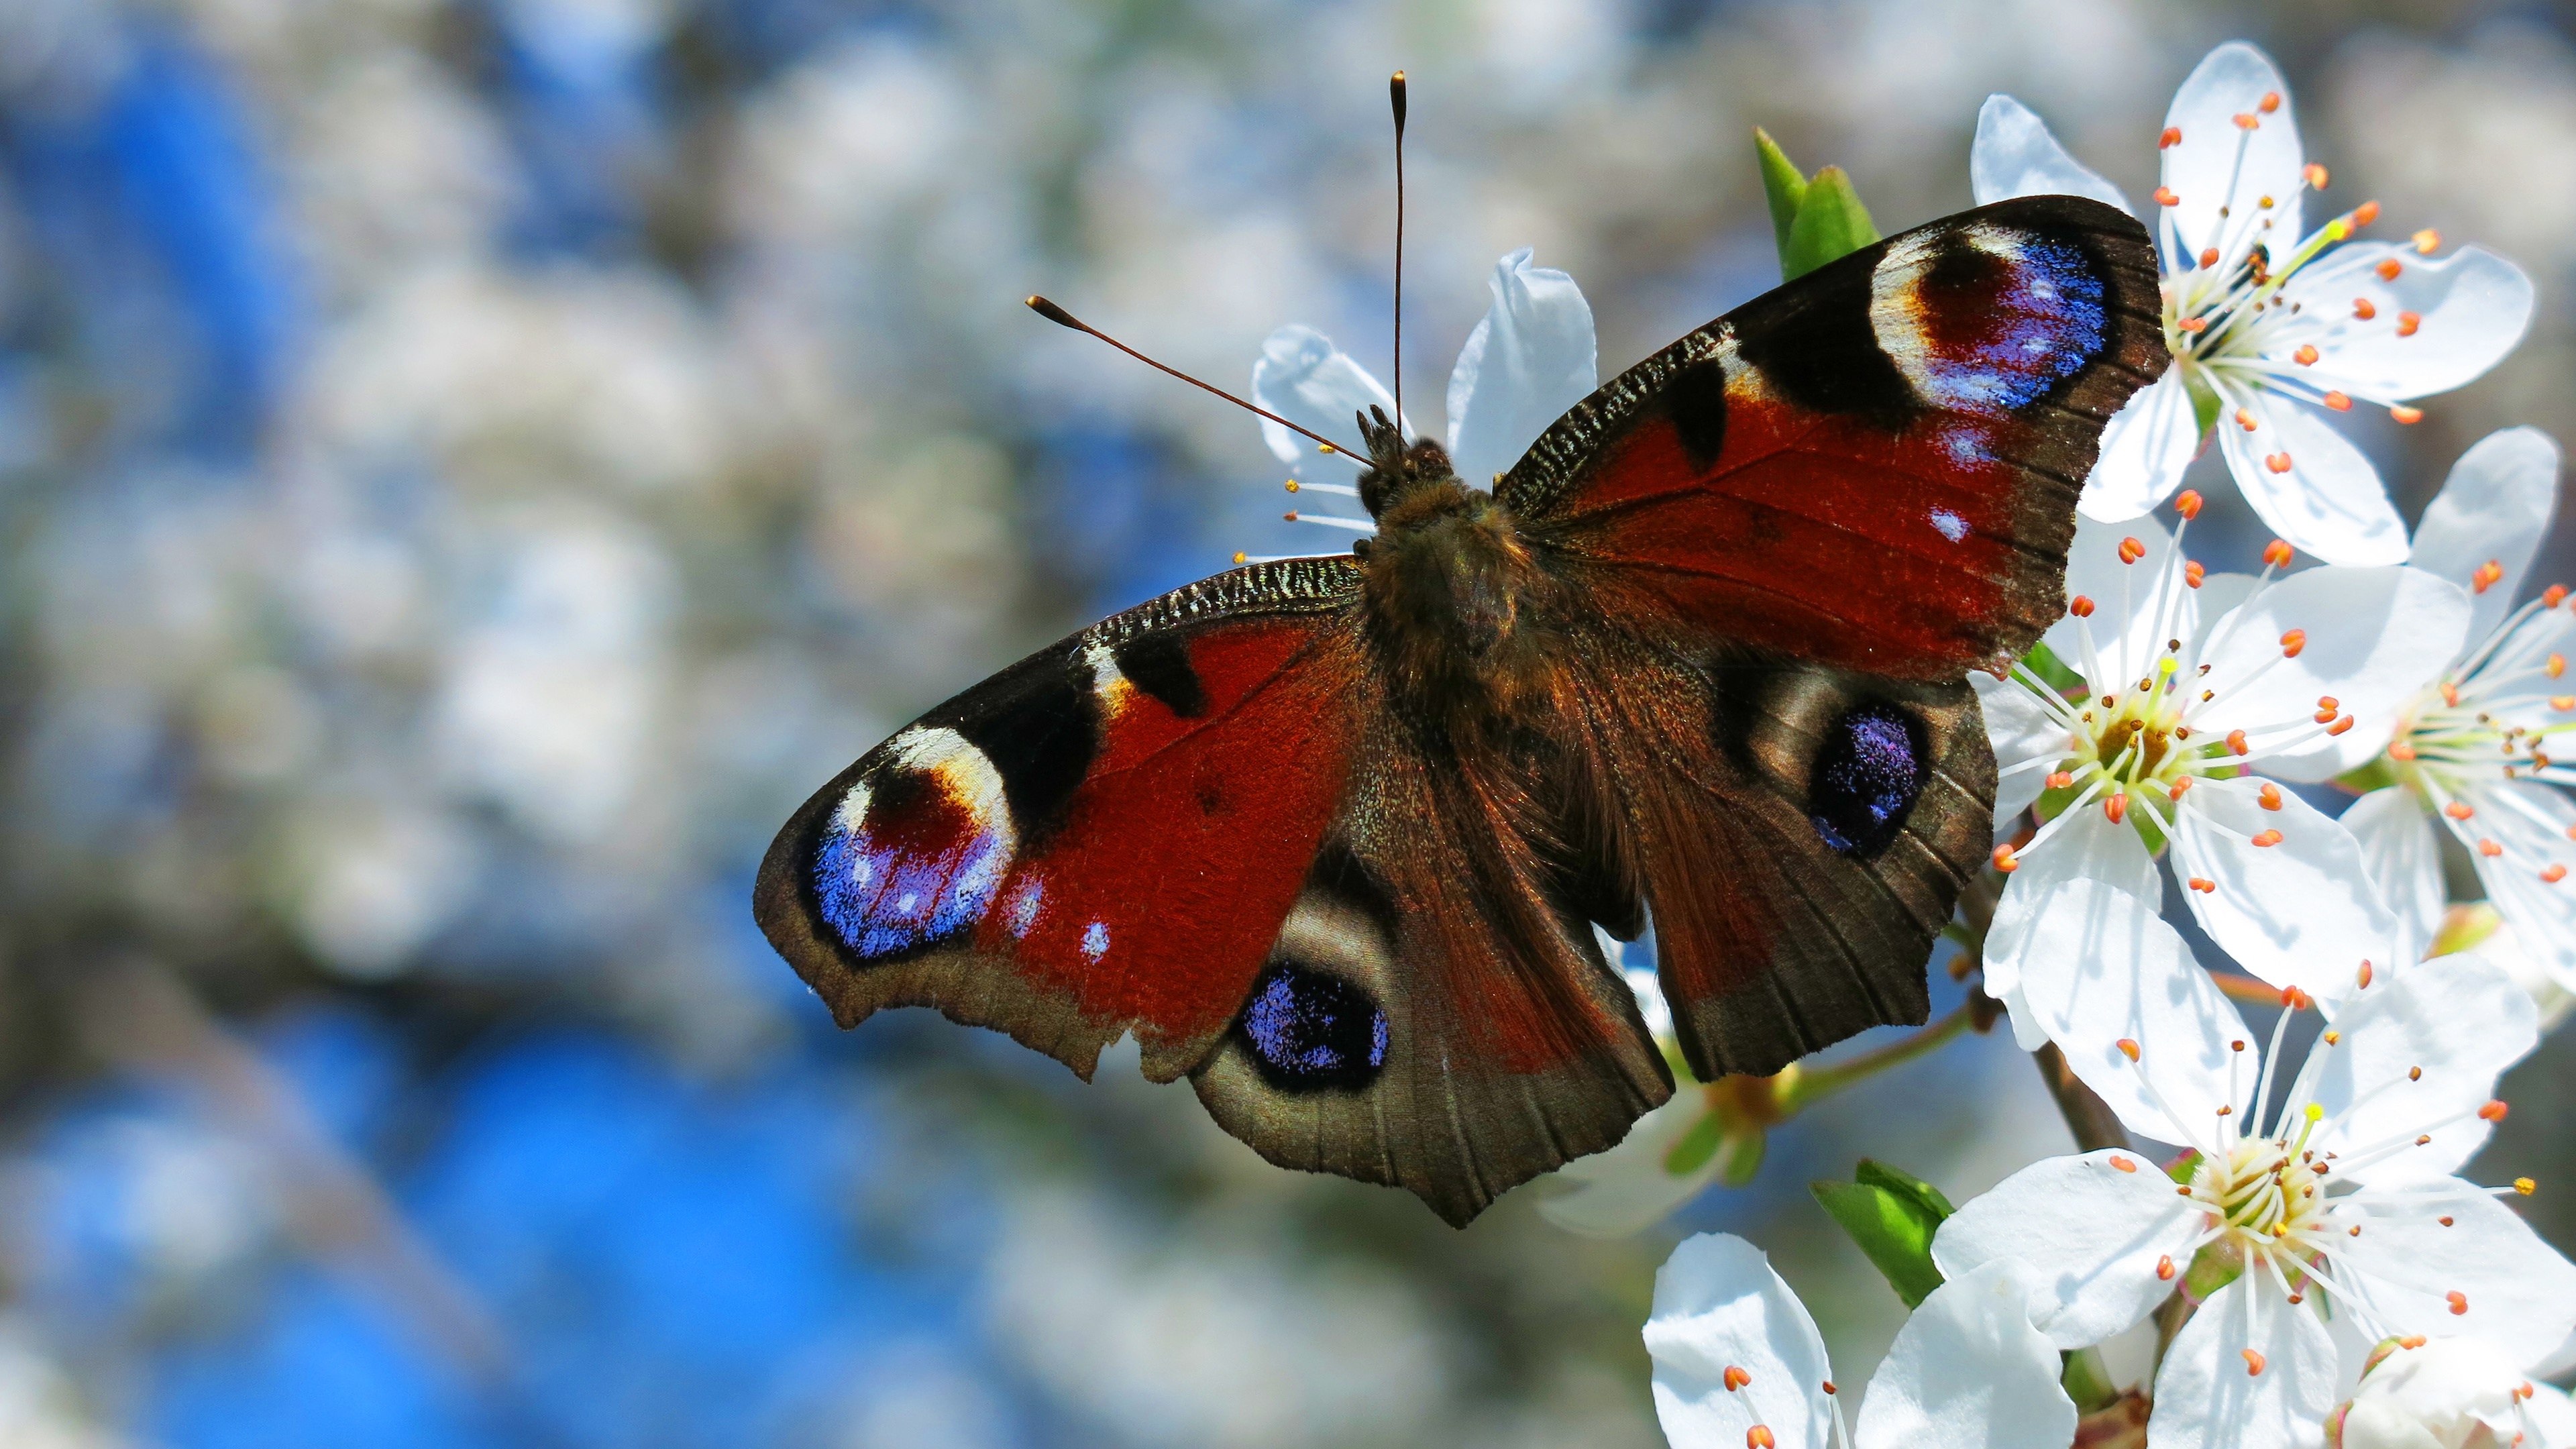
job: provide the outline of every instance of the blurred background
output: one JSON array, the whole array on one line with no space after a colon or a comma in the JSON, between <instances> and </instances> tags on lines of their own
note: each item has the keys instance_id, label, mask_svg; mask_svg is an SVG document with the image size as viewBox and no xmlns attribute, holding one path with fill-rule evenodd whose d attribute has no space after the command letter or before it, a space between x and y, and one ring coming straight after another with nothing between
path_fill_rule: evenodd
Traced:
<instances>
[{"instance_id":1,"label":"blurred background","mask_svg":"<svg viewBox=\"0 0 2576 1449\"><path fill-rule=\"evenodd\" d=\"M1462 1234L1397 1192L1271 1170L1118 1054L1091 1088L1003 1039L904 1011L841 1034L752 928L746 895L769 833L811 789L915 713L1072 627L1255 552L1303 549L1252 421L1022 311L1036 289L1181 367L1239 387L1272 326L1311 322L1384 375L1390 216L1384 77L1411 71L1411 362L1425 423L1504 250L1573 272L1599 316L1605 375L1777 280L1748 131L1766 124L1802 164L1843 163L1889 231L1968 205L1967 146L1980 100L2010 89L2137 198L2170 92L2210 43L2243 34L2279 57L2333 196L2515 256L2540 282L2541 319L2517 356L2412 429L2361 428L2411 517L2467 442L2510 422L2576 437L2576 56L2564 7L2466 3L2214 6L2047 0L1423 0L1405 5L1156 0L5 0L0 9L0 892L0 1442L18 1446L952 1446L1656 1443L1638 1338L1655 1266L1679 1233L1719 1225L1756 1236L1816 1307L1848 1377L1865 1377L1901 1309L1807 1198L1804 1182L1883 1155L1965 1197L2067 1139L2009 1038L1972 1038L1779 1129L1763 1176L1627 1243L1567 1238L1515 1194ZM2576 1107L2576 1042L2562 1036L2507 1081L2517 1109L2479 1173L2540 1172L2535 1221L2575 1247L2563 1122Z\"/></svg>"}]
</instances>

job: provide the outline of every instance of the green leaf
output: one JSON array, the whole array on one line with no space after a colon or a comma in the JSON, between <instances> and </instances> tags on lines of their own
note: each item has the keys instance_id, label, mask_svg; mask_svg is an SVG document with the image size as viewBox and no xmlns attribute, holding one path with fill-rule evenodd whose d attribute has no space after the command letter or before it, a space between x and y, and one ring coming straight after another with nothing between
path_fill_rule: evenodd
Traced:
<instances>
[{"instance_id":1,"label":"green leaf","mask_svg":"<svg viewBox=\"0 0 2576 1449\"><path fill-rule=\"evenodd\" d=\"M1809 182L1782 254L1784 281L1793 279L1877 241L1880 235L1847 176L1839 167L1828 166L1820 170Z\"/></svg>"},{"instance_id":2,"label":"green leaf","mask_svg":"<svg viewBox=\"0 0 2576 1449\"><path fill-rule=\"evenodd\" d=\"M1703 1114L1667 1151L1663 1164L1664 1171L1670 1176L1687 1177L1707 1164L1717 1153L1727 1134L1728 1122L1717 1112L1712 1110Z\"/></svg>"},{"instance_id":3,"label":"green leaf","mask_svg":"<svg viewBox=\"0 0 2576 1449\"><path fill-rule=\"evenodd\" d=\"M1795 221L1808 192L1809 183L1765 130L1757 127L1754 132L1762 179L1775 231L1775 241L1784 262L1789 253L1791 236Z\"/></svg>"},{"instance_id":4,"label":"green leaf","mask_svg":"<svg viewBox=\"0 0 2576 1449\"><path fill-rule=\"evenodd\" d=\"M1864 1159L1851 1183L1821 1181L1810 1184L1816 1199L1877 1267L1909 1309L1917 1306L1945 1281L1929 1254L1934 1232L1951 1207L1930 1184Z\"/></svg>"}]
</instances>

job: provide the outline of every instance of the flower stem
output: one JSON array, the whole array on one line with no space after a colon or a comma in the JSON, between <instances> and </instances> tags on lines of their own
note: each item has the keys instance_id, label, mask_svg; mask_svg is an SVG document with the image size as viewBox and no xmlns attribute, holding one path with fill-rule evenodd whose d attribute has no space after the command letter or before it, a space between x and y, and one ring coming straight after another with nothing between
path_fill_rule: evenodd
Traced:
<instances>
[{"instance_id":1,"label":"flower stem","mask_svg":"<svg viewBox=\"0 0 2576 1449\"><path fill-rule=\"evenodd\" d=\"M1941 1019L1897 1041L1840 1062L1805 1069L1783 1084L1778 1098L1783 1115L1799 1110L1815 1101L1883 1071L1926 1054L1972 1027L1974 1014L1971 1002L1964 1002Z\"/></svg>"},{"instance_id":2,"label":"flower stem","mask_svg":"<svg viewBox=\"0 0 2576 1449\"><path fill-rule=\"evenodd\" d=\"M2113 1110L2077 1078L2053 1042L2033 1052L2034 1062L2066 1122L2081 1153L2128 1145L2127 1135Z\"/></svg>"}]
</instances>

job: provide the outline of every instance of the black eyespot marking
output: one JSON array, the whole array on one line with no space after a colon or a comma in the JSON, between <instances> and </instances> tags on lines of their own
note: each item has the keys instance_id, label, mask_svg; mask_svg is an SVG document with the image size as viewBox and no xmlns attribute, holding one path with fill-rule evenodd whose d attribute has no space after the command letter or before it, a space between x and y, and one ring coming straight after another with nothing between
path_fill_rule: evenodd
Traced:
<instances>
[{"instance_id":1,"label":"black eyespot marking","mask_svg":"<svg viewBox=\"0 0 2576 1449\"><path fill-rule=\"evenodd\" d=\"M1760 302L1743 310L1738 326L1739 356L1757 369L1772 389L1796 406L1825 413L1861 416L1891 430L1902 428L1922 407L1914 388L1881 346L1870 316L1876 248L1858 254L1872 259L1855 265L1849 257L1817 272L1814 279L1771 295L1778 300L1766 308Z\"/></svg>"},{"instance_id":2,"label":"black eyespot marking","mask_svg":"<svg viewBox=\"0 0 2576 1449\"><path fill-rule=\"evenodd\" d=\"M1032 670L1020 688L1012 690L996 709L959 719L949 726L982 751L1002 778L1012 820L1024 843L1044 833L1082 782L1098 749L1098 708L1087 670L1070 671L1060 665Z\"/></svg>"},{"instance_id":3,"label":"black eyespot marking","mask_svg":"<svg viewBox=\"0 0 2576 1449\"><path fill-rule=\"evenodd\" d=\"M1713 463L1723 450L1727 423L1726 382L1723 366L1716 359L1707 359L1680 369L1665 386L1665 396L1678 438L1690 463L1701 468Z\"/></svg>"},{"instance_id":4,"label":"black eyespot marking","mask_svg":"<svg viewBox=\"0 0 2576 1449\"><path fill-rule=\"evenodd\" d=\"M1292 962L1274 962L1257 982L1239 1028L1262 1077L1272 1087L1293 1092L1362 1088L1374 1079L1385 1063L1389 1040L1388 1020L1363 989L1339 977L1313 971Z\"/></svg>"},{"instance_id":5,"label":"black eyespot marking","mask_svg":"<svg viewBox=\"0 0 2576 1449\"><path fill-rule=\"evenodd\" d=\"M1863 858L1875 856L1895 839L1920 795L1929 743L1920 720L1895 705L1872 701L1847 708L1828 728L1810 774L1809 803L1811 820L1822 839L1837 852Z\"/></svg>"},{"instance_id":6,"label":"black eyespot marking","mask_svg":"<svg viewBox=\"0 0 2576 1449\"><path fill-rule=\"evenodd\" d=\"M1120 674L1136 687L1183 718L1197 718L1205 712L1208 703L1204 688L1190 661L1183 643L1168 633L1148 633L1116 646L1113 656Z\"/></svg>"}]
</instances>

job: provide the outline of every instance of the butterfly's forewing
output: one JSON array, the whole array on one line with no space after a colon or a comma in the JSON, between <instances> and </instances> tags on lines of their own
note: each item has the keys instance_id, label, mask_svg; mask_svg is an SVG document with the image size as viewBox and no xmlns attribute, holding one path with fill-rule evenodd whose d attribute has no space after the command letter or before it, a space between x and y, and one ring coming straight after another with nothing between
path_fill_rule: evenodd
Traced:
<instances>
[{"instance_id":1,"label":"butterfly's forewing","mask_svg":"<svg viewBox=\"0 0 2576 1449\"><path fill-rule=\"evenodd\" d=\"M1342 800L1358 737L1365 671L1352 603L1357 578L1349 560L1298 560L1238 570L1187 587L1079 633L948 702L867 754L809 800L779 833L762 866L754 908L765 933L847 1027L883 1006L929 1005L964 1023L998 1028L1089 1076L1102 1046L1133 1030L1149 1077L1170 1081L1200 1062L1236 1018Z\"/></svg>"},{"instance_id":2,"label":"butterfly's forewing","mask_svg":"<svg viewBox=\"0 0 2576 1449\"><path fill-rule=\"evenodd\" d=\"M1601 957L1591 926L1547 887L1551 872L1523 836L1527 782L1493 754L1451 751L1410 718L1375 712L1348 809L1319 857L1240 1024L1194 1079L1215 1120L1278 1164L1408 1187L1451 1223L1463 1226L1500 1193L1570 1159L1616 1144L1636 1117L1668 1098L1672 1080L1640 1020L1632 991Z\"/></svg>"},{"instance_id":3,"label":"butterfly's forewing","mask_svg":"<svg viewBox=\"0 0 2576 1449\"><path fill-rule=\"evenodd\" d=\"M1500 483L1497 494L1614 616L1837 667L1917 679L1950 678L2018 656L2063 611L2063 567L2077 493L2096 456L2102 425L2165 364L2153 253L2136 221L2094 201L2053 195L2002 202L1918 228L1829 264L1692 333L1610 382L1550 427Z\"/></svg>"},{"instance_id":4,"label":"butterfly's forewing","mask_svg":"<svg viewBox=\"0 0 2576 1449\"><path fill-rule=\"evenodd\" d=\"M1589 625L1616 634L1588 653L1631 662L1606 678L1588 670L1593 738L1629 826L1617 866L1653 907L1663 978L1694 1071L1766 1071L1869 1025L1924 1018L1924 957L1986 846L1994 768L1963 672L2014 659L2060 614L2074 503L2110 416L2165 366L2153 255L2142 227L2118 211L2074 197L2002 202L1903 234L1822 268L1688 336L1604 387L1550 428L1498 488L1550 568L1595 604Z\"/></svg>"}]
</instances>

